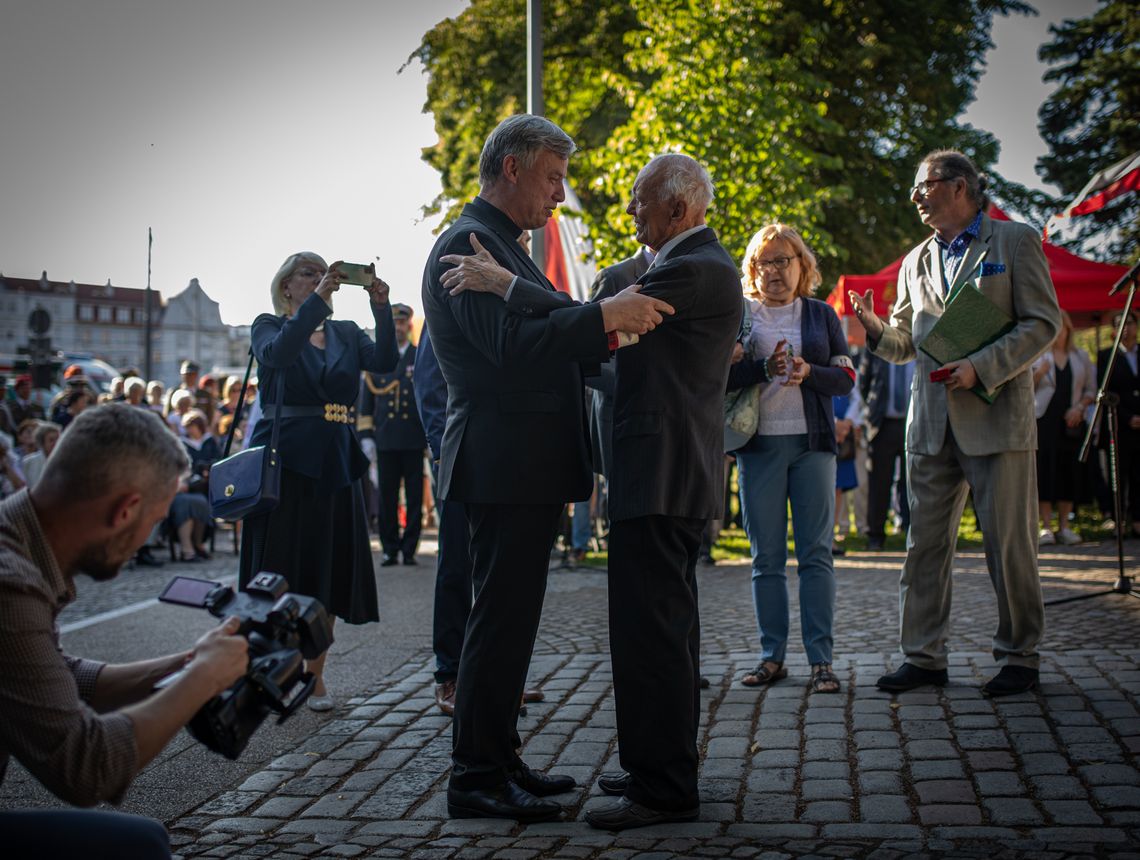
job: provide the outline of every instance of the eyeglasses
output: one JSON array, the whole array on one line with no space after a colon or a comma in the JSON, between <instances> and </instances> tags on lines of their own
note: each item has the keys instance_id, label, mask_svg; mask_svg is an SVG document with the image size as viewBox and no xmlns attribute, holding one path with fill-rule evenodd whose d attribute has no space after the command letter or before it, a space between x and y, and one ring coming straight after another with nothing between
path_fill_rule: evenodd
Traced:
<instances>
[{"instance_id":1,"label":"eyeglasses","mask_svg":"<svg viewBox=\"0 0 1140 860\"><path fill-rule=\"evenodd\" d=\"M927 179L910 188L910 196L912 196L917 192L920 197L925 198L930 192L934 184L941 182L950 181L956 177L946 177L942 178Z\"/></svg>"},{"instance_id":2,"label":"eyeglasses","mask_svg":"<svg viewBox=\"0 0 1140 860\"><path fill-rule=\"evenodd\" d=\"M766 260L757 260L755 265L758 270L763 270L768 268L772 268L781 271L787 269L794 257L782 256Z\"/></svg>"},{"instance_id":3,"label":"eyeglasses","mask_svg":"<svg viewBox=\"0 0 1140 860\"><path fill-rule=\"evenodd\" d=\"M324 271L311 268L302 268L295 270L294 275L304 278L309 278L322 277L325 273Z\"/></svg>"}]
</instances>

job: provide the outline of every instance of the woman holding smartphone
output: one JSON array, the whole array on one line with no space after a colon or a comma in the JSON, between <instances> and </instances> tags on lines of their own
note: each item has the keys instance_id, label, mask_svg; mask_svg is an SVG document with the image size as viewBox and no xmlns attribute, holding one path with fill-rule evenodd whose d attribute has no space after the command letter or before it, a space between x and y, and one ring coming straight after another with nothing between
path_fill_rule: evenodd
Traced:
<instances>
[{"instance_id":1,"label":"woman holding smartphone","mask_svg":"<svg viewBox=\"0 0 1140 860\"><path fill-rule=\"evenodd\" d=\"M790 502L798 571L802 639L811 667L812 692L838 692L841 684L832 670L832 622L836 595L831 543L834 519L837 450L832 398L852 391L855 374L838 317L827 304L810 297L821 280L815 258L796 230L780 223L762 228L750 241L742 266L745 294L750 297L752 324L744 359L730 367L728 390L760 384L760 414L757 434L737 452L742 515L752 554L752 586L761 644L760 663L741 680L745 686L762 686L786 678L785 658L789 628L789 605L786 579L788 506Z\"/></svg>"},{"instance_id":2,"label":"woman holding smartphone","mask_svg":"<svg viewBox=\"0 0 1140 860\"><path fill-rule=\"evenodd\" d=\"M367 287L377 334L375 343L352 321L330 319L333 295L346 276L311 251L290 255L270 282L274 314L260 314L251 327L252 350L257 360L262 415L252 433L251 445L269 445L274 422L279 422L279 450L282 468L280 503L271 513L246 519L243 530L239 582L243 586L261 570L284 575L291 591L319 599L331 615L355 624L379 620L375 581L361 481L369 465L353 433L353 405L359 393L361 371L388 372L395 367L398 357L388 286L373 273ZM308 706L317 711L334 707L323 678L326 654L305 664L318 680ZM283 400L277 403L280 376L284 376Z\"/></svg>"}]
</instances>

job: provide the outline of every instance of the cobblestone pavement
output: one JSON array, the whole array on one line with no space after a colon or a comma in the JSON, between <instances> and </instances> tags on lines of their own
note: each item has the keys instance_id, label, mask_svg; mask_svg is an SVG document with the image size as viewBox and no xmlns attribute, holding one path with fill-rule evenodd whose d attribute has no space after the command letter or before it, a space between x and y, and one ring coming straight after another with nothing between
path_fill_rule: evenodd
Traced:
<instances>
[{"instance_id":1,"label":"cobblestone pavement","mask_svg":"<svg viewBox=\"0 0 1140 860\"><path fill-rule=\"evenodd\" d=\"M1039 691L991 702L977 688L994 670L988 639L996 624L993 595L981 553L963 553L956 565L950 684L891 697L873 687L877 676L896 665L897 575L901 554L855 554L839 560L835 663L844 691L836 695L807 693L808 665L797 642L789 648L789 679L761 692L740 686L738 677L755 662L757 644L747 564L723 565L700 572L705 690L700 736L702 809L699 822L658 826L616 835L595 831L582 821L583 811L599 800L596 775L617 765L612 681L607 650L605 573L594 571L553 571L531 673L548 697L519 722L527 763L575 776L580 788L561 797L569 812L564 822L522 826L510 821L447 819L445 794L451 722L434 708L430 653L420 653L378 684L345 702L309 737L237 785L222 787L210 800L167 824L180 857L652 858L691 857L1140 857L1140 601L1120 594L1049 608ZM1114 544L1044 550L1041 563L1046 599L1110 587L1117 576ZM1137 543L1128 543L1128 569L1137 573Z\"/></svg>"}]
</instances>

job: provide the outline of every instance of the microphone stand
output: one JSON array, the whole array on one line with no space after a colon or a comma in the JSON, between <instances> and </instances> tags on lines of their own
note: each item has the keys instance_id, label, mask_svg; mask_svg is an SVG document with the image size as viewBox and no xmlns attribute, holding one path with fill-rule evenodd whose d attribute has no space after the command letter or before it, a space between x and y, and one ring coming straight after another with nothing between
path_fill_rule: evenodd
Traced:
<instances>
[{"instance_id":1,"label":"microphone stand","mask_svg":"<svg viewBox=\"0 0 1140 860\"><path fill-rule=\"evenodd\" d=\"M1128 295L1120 315L1120 321L1096 397L1096 406L1080 450L1079 459L1081 463L1087 463L1094 431L1101 416L1103 406L1107 412L1106 422L1109 438L1109 469L1113 499L1118 567L1118 578L1112 588L1053 600L1045 601L1045 605L1055 605L1098 597L1110 594L1121 594L1140 598L1140 594L1134 590L1132 580L1125 572L1123 537L1124 530L1118 449L1118 413L1119 395L1107 390L1119 353L1125 323L1132 310L1140 268L1138 262L1113 286L1108 295L1113 296L1128 284ZM1132 487L1131 492L1140 492L1140 487Z\"/></svg>"}]
</instances>

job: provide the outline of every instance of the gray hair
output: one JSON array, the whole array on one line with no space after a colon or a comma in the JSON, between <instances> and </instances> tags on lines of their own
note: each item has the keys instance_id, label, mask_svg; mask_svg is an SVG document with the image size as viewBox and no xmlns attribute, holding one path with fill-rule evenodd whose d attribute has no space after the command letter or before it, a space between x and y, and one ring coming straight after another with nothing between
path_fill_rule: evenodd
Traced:
<instances>
[{"instance_id":1,"label":"gray hair","mask_svg":"<svg viewBox=\"0 0 1140 860\"><path fill-rule=\"evenodd\" d=\"M697 161L689 156L679 153L666 153L653 157L640 174L646 178L653 176L656 180L656 189L659 201L683 200L690 209L705 211L712 202L714 195L714 185L706 168Z\"/></svg>"},{"instance_id":2,"label":"gray hair","mask_svg":"<svg viewBox=\"0 0 1140 860\"><path fill-rule=\"evenodd\" d=\"M503 161L508 156L514 156L522 167L530 168L542 150L548 150L563 158L569 158L577 148L573 140L558 126L544 117L528 114L516 114L505 119L487 136L480 157L480 184L485 187L491 186L501 177Z\"/></svg>"},{"instance_id":3,"label":"gray hair","mask_svg":"<svg viewBox=\"0 0 1140 860\"><path fill-rule=\"evenodd\" d=\"M965 154L956 150L944 149L931 152L923 158L922 163L929 165L931 171L936 175L932 178L947 179L962 178L965 182L968 195L981 210L989 207L990 199L986 193L987 181L979 172L973 161Z\"/></svg>"},{"instance_id":4,"label":"gray hair","mask_svg":"<svg viewBox=\"0 0 1140 860\"><path fill-rule=\"evenodd\" d=\"M77 500L92 500L123 489L135 489L150 499L170 490L174 481L189 470L189 460L184 447L153 411L122 403L111 403L83 411L66 428L45 467L37 488L47 489L53 496Z\"/></svg>"},{"instance_id":5,"label":"gray hair","mask_svg":"<svg viewBox=\"0 0 1140 860\"><path fill-rule=\"evenodd\" d=\"M313 252L303 251L294 254L287 258L274 276L271 282L271 297L274 313L278 315L288 314L291 308L289 301L283 295L283 284L301 264L306 262L318 265L327 271L328 266L322 257Z\"/></svg>"}]
</instances>

